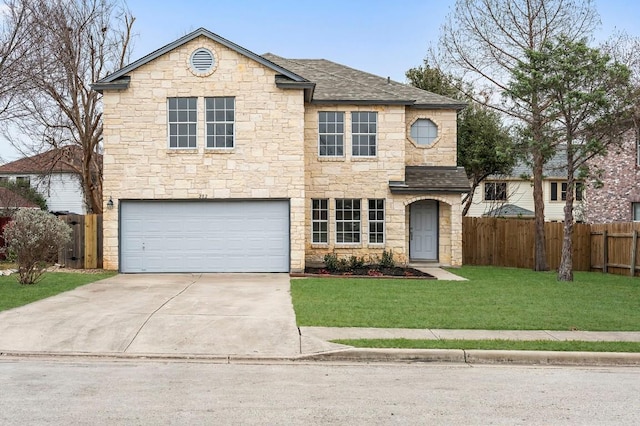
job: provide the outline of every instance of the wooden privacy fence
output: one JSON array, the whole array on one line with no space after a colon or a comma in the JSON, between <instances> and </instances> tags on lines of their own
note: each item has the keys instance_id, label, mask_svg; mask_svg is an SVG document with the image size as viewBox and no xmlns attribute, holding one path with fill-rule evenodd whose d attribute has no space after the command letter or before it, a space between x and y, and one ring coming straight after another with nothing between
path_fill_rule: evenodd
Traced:
<instances>
[{"instance_id":1,"label":"wooden privacy fence","mask_svg":"<svg viewBox=\"0 0 640 426\"><path fill-rule=\"evenodd\" d=\"M535 247L535 229L533 220L463 217L463 264L513 267L533 269L534 265ZM587 271L591 270L590 259L590 226L585 224L574 224L573 259L574 270ZM559 222L545 223L547 259L550 269L557 269L560 262L563 234L563 224Z\"/></svg>"},{"instance_id":2,"label":"wooden privacy fence","mask_svg":"<svg viewBox=\"0 0 640 426\"><path fill-rule=\"evenodd\" d=\"M486 265L525 268L534 269L535 232L533 220L513 219L463 217L463 263L471 265ZM613 223L611 224L574 224L573 247L573 265L575 271L599 271L616 274L637 276L640 272L638 249L638 235L640 231L640 223ZM560 263L563 237L563 223L559 222L545 222L547 262L551 270L557 269Z\"/></svg>"},{"instance_id":3,"label":"wooden privacy fence","mask_svg":"<svg viewBox=\"0 0 640 426\"><path fill-rule=\"evenodd\" d=\"M87 215L78 215L72 214L58 217L67 223L72 229L71 241L59 251L58 263L72 269L94 269L103 267L102 246L102 215L91 214Z\"/></svg>"},{"instance_id":4,"label":"wooden privacy fence","mask_svg":"<svg viewBox=\"0 0 640 426\"><path fill-rule=\"evenodd\" d=\"M615 274L636 276L640 270L640 265L638 265L638 234L640 230L640 223L636 222L630 223L596 224L591 226L591 269Z\"/></svg>"}]
</instances>

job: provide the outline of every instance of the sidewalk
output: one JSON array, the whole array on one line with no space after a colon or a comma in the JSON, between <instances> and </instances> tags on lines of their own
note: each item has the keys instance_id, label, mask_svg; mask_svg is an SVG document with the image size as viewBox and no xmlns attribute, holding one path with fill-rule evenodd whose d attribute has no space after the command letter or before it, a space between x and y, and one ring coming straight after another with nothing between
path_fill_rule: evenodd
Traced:
<instances>
[{"instance_id":1,"label":"sidewalk","mask_svg":"<svg viewBox=\"0 0 640 426\"><path fill-rule=\"evenodd\" d=\"M539 330L462 330L440 329L409 329L395 328L391 329L375 328L363 328L347 327L343 328L321 327L300 327L301 336L312 337L328 341L342 339L392 339L459 340L492 340L496 339L511 340L551 340L560 341L571 340L595 342L600 341L607 341L640 342L640 332L585 331L561 331Z\"/></svg>"}]
</instances>

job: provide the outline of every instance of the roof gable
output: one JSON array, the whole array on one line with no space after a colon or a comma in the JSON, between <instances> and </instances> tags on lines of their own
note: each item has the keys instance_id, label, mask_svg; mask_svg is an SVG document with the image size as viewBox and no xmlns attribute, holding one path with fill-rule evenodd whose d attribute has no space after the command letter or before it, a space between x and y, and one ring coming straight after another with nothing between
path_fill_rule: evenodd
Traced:
<instances>
[{"instance_id":1,"label":"roof gable","mask_svg":"<svg viewBox=\"0 0 640 426\"><path fill-rule=\"evenodd\" d=\"M25 198L17 193L13 191L8 188L0 186L0 210L12 209L19 208L40 208L37 204Z\"/></svg>"},{"instance_id":2,"label":"roof gable","mask_svg":"<svg viewBox=\"0 0 640 426\"><path fill-rule=\"evenodd\" d=\"M307 82L307 80L291 71L280 66L214 33L203 28L200 28L168 44L122 68L96 82L92 86L93 89L98 91L111 88L118 89L122 89L128 87L128 80L124 78L129 73L140 67L173 50L201 36L206 37L218 43L271 69L295 82Z\"/></svg>"}]
</instances>

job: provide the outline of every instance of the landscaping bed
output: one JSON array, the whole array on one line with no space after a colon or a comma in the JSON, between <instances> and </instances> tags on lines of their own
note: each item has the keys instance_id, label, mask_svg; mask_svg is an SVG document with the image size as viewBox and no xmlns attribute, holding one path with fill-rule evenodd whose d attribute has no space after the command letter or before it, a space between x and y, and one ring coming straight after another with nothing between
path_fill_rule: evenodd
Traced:
<instances>
[{"instance_id":1,"label":"landscaping bed","mask_svg":"<svg viewBox=\"0 0 640 426\"><path fill-rule=\"evenodd\" d=\"M305 275L322 277L323 276L344 277L389 278L389 277L396 278L402 277L409 278L432 279L436 279L432 275L416 269L415 268L395 266L393 267L382 267L374 265L364 267L349 269L344 271L336 270L329 270L325 268L313 267L305 268Z\"/></svg>"}]
</instances>

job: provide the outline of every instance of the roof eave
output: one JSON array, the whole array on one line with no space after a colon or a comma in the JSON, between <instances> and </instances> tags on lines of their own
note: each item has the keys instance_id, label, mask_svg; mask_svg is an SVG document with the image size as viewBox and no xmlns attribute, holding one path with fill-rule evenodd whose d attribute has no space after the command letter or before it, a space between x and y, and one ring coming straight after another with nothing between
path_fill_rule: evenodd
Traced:
<instances>
[{"instance_id":1,"label":"roof eave","mask_svg":"<svg viewBox=\"0 0 640 426\"><path fill-rule=\"evenodd\" d=\"M334 99L313 99L311 103L316 104L339 104L362 105L412 105L414 101L400 100L356 100Z\"/></svg>"},{"instance_id":2,"label":"roof eave","mask_svg":"<svg viewBox=\"0 0 640 426\"><path fill-rule=\"evenodd\" d=\"M114 81L102 83L100 82L94 83L90 85L92 89L102 94L104 90L125 90L129 88L130 82L130 76L124 76Z\"/></svg>"},{"instance_id":3,"label":"roof eave","mask_svg":"<svg viewBox=\"0 0 640 426\"><path fill-rule=\"evenodd\" d=\"M418 109L447 109L462 110L466 108L468 104L461 104L457 103L453 104L423 103L415 103L411 106Z\"/></svg>"},{"instance_id":4,"label":"roof eave","mask_svg":"<svg viewBox=\"0 0 640 426\"><path fill-rule=\"evenodd\" d=\"M389 185L390 190L392 193L403 194L414 194L437 193L460 193L460 194L469 192L471 188L467 187L457 187L455 186L443 188L439 187L419 187L406 185L404 182L400 183L396 182L390 182Z\"/></svg>"}]
</instances>

